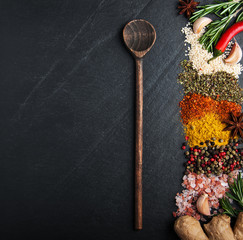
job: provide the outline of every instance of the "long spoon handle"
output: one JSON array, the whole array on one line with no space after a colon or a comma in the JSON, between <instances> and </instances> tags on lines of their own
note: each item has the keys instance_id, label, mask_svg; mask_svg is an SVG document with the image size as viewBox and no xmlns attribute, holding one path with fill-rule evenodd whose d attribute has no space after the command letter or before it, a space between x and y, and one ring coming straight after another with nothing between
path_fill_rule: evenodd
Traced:
<instances>
[{"instance_id":1,"label":"long spoon handle","mask_svg":"<svg viewBox=\"0 0 243 240\"><path fill-rule=\"evenodd\" d=\"M143 60L139 58L136 58L136 143L135 164L135 229L139 230L142 229L142 163L143 141Z\"/></svg>"}]
</instances>

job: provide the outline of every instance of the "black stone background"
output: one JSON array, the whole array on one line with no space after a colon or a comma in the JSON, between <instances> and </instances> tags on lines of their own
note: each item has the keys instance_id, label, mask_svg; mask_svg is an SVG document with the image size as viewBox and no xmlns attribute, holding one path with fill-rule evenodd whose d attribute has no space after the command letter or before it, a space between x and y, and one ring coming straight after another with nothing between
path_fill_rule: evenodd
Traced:
<instances>
[{"instance_id":1,"label":"black stone background","mask_svg":"<svg viewBox=\"0 0 243 240\"><path fill-rule=\"evenodd\" d=\"M0 177L0 240L27 239L64 240L85 239L121 239L172 240L177 238L173 230L174 219L171 212L176 210L174 200L176 193L181 190L181 180L184 168L182 164L184 160L180 147L183 140L183 132L180 120L178 103L182 98L181 87L177 84L176 77L180 70L179 64L184 58L184 37L180 30L188 21L177 13L177 0L59 0L0 0L0 105L1 113L0 152L1 156ZM151 22L157 31L157 40L151 51L144 60L144 124L143 211L144 229L139 232L133 231L134 197L133 181L134 171L134 129L135 67L133 59L123 44L122 29L127 22L140 17Z\"/></svg>"}]
</instances>

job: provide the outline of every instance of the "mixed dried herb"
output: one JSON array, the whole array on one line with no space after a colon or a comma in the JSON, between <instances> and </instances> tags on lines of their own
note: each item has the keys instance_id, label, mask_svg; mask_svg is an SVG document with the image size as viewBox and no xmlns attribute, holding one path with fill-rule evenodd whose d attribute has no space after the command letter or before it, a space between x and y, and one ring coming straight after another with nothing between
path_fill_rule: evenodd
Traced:
<instances>
[{"instance_id":1,"label":"mixed dried herb","mask_svg":"<svg viewBox=\"0 0 243 240\"><path fill-rule=\"evenodd\" d=\"M199 74L193 67L191 61L183 60L182 64L184 71L178 75L178 82L183 85L184 91L185 94L194 93L200 94L204 96L210 97L215 100L222 101L220 100L225 100L236 103L241 104L243 101L243 95L242 90L238 82L236 77L232 74L225 72L218 72L211 74Z\"/></svg>"}]
</instances>

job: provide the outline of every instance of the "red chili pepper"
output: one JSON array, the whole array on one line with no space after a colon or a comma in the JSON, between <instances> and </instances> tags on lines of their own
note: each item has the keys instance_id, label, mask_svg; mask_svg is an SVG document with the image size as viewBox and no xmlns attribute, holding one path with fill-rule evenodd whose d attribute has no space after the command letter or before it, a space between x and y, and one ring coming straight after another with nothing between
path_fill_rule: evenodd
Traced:
<instances>
[{"instance_id":1,"label":"red chili pepper","mask_svg":"<svg viewBox=\"0 0 243 240\"><path fill-rule=\"evenodd\" d=\"M241 21L234 24L228 29L224 32L219 40L216 45L214 49L213 56L208 62L214 59L223 54L228 44L234 36L238 34L239 32L243 31L243 21Z\"/></svg>"}]
</instances>

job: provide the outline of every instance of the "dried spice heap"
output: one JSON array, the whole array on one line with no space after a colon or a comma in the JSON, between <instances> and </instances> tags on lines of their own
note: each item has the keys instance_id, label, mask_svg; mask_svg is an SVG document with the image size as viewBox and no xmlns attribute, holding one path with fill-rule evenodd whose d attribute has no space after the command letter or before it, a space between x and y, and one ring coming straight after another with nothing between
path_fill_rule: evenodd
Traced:
<instances>
[{"instance_id":1,"label":"dried spice heap","mask_svg":"<svg viewBox=\"0 0 243 240\"><path fill-rule=\"evenodd\" d=\"M238 77L242 69L240 64L228 65L223 62L222 59L217 59L208 65L207 60L211 57L209 52L204 50L198 41L200 34L194 34L189 25L181 31L186 34L186 42L192 45L188 53L190 62L186 60L182 62L183 72L178 75L178 82L183 85L184 95L183 99L179 104L181 111L181 116L186 136L185 138L187 142L183 143L182 148L185 152L186 163L185 161L186 172L182 186L186 188L182 193L178 193L176 197L177 212L173 212L174 216L190 215L197 219L205 219L201 214L208 215L218 213L219 203L219 199L224 197L229 188L227 180L230 174L238 175L239 169L243 167L243 149L238 145L243 143L239 136L243 137L243 114L241 114L241 105L243 101L243 94L238 82ZM207 211L202 211L199 203L203 196L208 196L207 204Z\"/></svg>"},{"instance_id":2,"label":"dried spice heap","mask_svg":"<svg viewBox=\"0 0 243 240\"><path fill-rule=\"evenodd\" d=\"M200 94L204 96L208 96L215 100L221 101L222 100L226 100L232 102L240 104L243 102L243 93L241 88L239 85L237 80L234 75L223 71L212 73L214 74L203 74L199 75L197 71L193 67L191 61L184 60L182 63L184 70L183 72L179 74L178 79L179 83L183 85L185 95L189 93L195 93Z\"/></svg>"},{"instance_id":3,"label":"dried spice heap","mask_svg":"<svg viewBox=\"0 0 243 240\"><path fill-rule=\"evenodd\" d=\"M228 130L233 129L232 125L227 128L226 122L230 120L230 114L233 114L237 118L241 113L241 106L238 104L242 102L242 91L236 78L231 74L224 72L218 72L211 74L203 74L199 75L195 69L194 70L190 61L183 61L184 71L179 75L178 80L184 87L185 96L179 104L181 108L181 117L183 121L186 135L189 137L189 145L193 147L206 140L214 137L223 141L221 143L217 142L218 145L223 145L227 144L230 138L230 131L223 131ZM233 137L235 137L235 133Z\"/></svg>"},{"instance_id":4,"label":"dried spice heap","mask_svg":"<svg viewBox=\"0 0 243 240\"><path fill-rule=\"evenodd\" d=\"M183 100L179 103L179 105L181 109L181 117L182 119L184 124L188 124L189 121L193 119L201 119L207 113L212 112L218 114L221 118L221 120L229 119L230 115L228 115L232 112L237 116L239 116L241 112L241 106L238 104L233 102L223 101L216 101L209 97L205 97L201 95L197 94L189 94L185 96L184 96Z\"/></svg>"},{"instance_id":5,"label":"dried spice heap","mask_svg":"<svg viewBox=\"0 0 243 240\"><path fill-rule=\"evenodd\" d=\"M193 148L191 148L184 153L187 160L186 165L186 173L194 172L198 174L206 174L209 178L211 174L219 176L221 173L228 174L233 171L239 169L243 166L243 148L236 148L242 143L241 139L239 142L237 139L232 140L226 145L215 145L216 139L212 139L201 143L200 145ZM205 144L206 148L201 146Z\"/></svg>"},{"instance_id":6,"label":"dried spice heap","mask_svg":"<svg viewBox=\"0 0 243 240\"><path fill-rule=\"evenodd\" d=\"M193 119L189 122L185 128L185 132L186 134L189 138L188 140L189 146L194 147L194 146L199 145L206 146L205 142L209 139L213 138L217 139L216 144L220 145L224 145L227 144L230 137L230 132L228 131L223 131L223 129L225 129L227 125L226 124L221 122L220 117L218 114L212 113L206 113L205 116L200 119Z\"/></svg>"}]
</instances>

